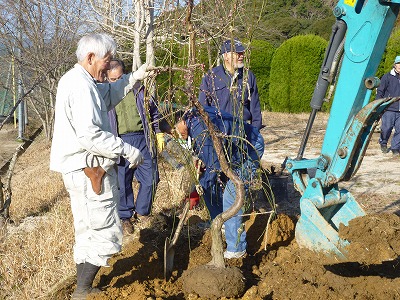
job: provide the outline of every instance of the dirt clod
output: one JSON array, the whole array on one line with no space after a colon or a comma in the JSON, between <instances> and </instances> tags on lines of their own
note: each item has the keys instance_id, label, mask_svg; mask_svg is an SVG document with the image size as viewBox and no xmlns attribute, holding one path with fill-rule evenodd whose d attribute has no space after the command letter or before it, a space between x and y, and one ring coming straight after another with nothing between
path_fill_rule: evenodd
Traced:
<instances>
[{"instance_id":1,"label":"dirt clod","mask_svg":"<svg viewBox=\"0 0 400 300\"><path fill-rule=\"evenodd\" d=\"M185 271L182 276L183 284L183 290L186 295L193 293L198 295L203 299L209 298L213 299L221 297L237 297L242 295L245 289L245 284L243 275L239 269L235 267L221 268L205 265Z\"/></svg>"},{"instance_id":2,"label":"dirt clod","mask_svg":"<svg viewBox=\"0 0 400 300\"><path fill-rule=\"evenodd\" d=\"M294 238L295 223L294 222L288 215L284 214L279 214L276 219L277 220L272 221L270 225L268 234L269 234L267 241L267 244L271 245L275 245L278 243L284 243Z\"/></svg>"}]
</instances>

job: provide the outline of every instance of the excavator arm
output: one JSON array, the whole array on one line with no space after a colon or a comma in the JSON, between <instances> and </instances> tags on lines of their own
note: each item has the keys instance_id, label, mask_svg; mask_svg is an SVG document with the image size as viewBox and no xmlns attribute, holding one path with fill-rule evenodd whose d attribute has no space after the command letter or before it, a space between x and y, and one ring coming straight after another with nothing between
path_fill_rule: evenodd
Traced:
<instances>
[{"instance_id":1,"label":"excavator arm","mask_svg":"<svg viewBox=\"0 0 400 300\"><path fill-rule=\"evenodd\" d=\"M311 102L312 109L297 157L286 161L286 169L291 173L295 186L302 195L300 202L301 215L296 226L296 239L299 245L314 250L333 254L345 258L348 242L339 237L338 230L340 223L347 225L351 219L365 214L349 191L339 188L339 182L351 179L358 169L378 120L386 108L400 98L386 98L370 102L372 90L379 85L379 79L374 77L399 11L400 0L385 1L371 0L340 0L333 11L337 20L332 29L332 33ZM320 155L312 159L305 159L303 155L316 114L320 110L329 86L337 79L332 105Z\"/></svg>"}]
</instances>

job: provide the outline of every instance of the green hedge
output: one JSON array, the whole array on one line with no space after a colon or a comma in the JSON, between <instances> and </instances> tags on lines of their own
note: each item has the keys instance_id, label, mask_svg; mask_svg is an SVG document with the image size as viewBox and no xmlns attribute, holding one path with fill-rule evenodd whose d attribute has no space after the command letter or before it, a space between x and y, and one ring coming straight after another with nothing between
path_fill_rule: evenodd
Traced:
<instances>
[{"instance_id":1,"label":"green hedge","mask_svg":"<svg viewBox=\"0 0 400 300\"><path fill-rule=\"evenodd\" d=\"M400 30L398 29L393 31L389 39L383 56L380 64L377 71L376 76L380 78L386 73L390 71L393 65L395 58L395 57L400 55Z\"/></svg>"},{"instance_id":2,"label":"green hedge","mask_svg":"<svg viewBox=\"0 0 400 300\"><path fill-rule=\"evenodd\" d=\"M246 54L246 58L250 60L250 68L255 75L259 92L261 107L263 110L270 109L267 102L268 98L268 94L270 82L269 77L270 75L271 63L273 55L276 49L272 44L266 41L260 40L253 40L250 45L250 49Z\"/></svg>"},{"instance_id":3,"label":"green hedge","mask_svg":"<svg viewBox=\"0 0 400 300\"><path fill-rule=\"evenodd\" d=\"M315 35L305 35L303 36L297 36L290 39L285 42L276 50L271 63L270 82L269 89L268 104L272 111L293 113L311 111L310 102L315 86L324 56L325 50L328 42L324 39Z\"/></svg>"}]
</instances>

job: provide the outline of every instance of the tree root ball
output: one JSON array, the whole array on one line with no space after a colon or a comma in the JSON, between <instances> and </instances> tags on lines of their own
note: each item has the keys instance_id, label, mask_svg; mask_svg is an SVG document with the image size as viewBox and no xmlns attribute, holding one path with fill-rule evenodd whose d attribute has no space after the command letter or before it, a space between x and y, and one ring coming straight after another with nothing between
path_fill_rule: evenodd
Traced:
<instances>
[{"instance_id":1,"label":"tree root ball","mask_svg":"<svg viewBox=\"0 0 400 300\"><path fill-rule=\"evenodd\" d=\"M240 270L236 267L219 268L208 265L204 265L185 271L182 276L183 286L183 291L185 295L192 294L196 294L201 298L208 298L231 297L240 297L245 292L245 283L243 275Z\"/></svg>"}]
</instances>

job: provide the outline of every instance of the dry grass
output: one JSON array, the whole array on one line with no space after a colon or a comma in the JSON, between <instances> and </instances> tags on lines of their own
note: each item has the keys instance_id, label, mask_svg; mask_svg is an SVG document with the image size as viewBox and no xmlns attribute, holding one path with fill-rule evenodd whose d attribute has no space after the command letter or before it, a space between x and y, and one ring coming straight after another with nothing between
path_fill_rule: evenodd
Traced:
<instances>
[{"instance_id":1,"label":"dry grass","mask_svg":"<svg viewBox=\"0 0 400 300\"><path fill-rule=\"evenodd\" d=\"M50 172L48 167L49 145L43 137L39 137L18 160L12 180L12 201L10 209L10 216L14 223L8 225L7 232L2 238L0 267L1 281L0 299L40 299L50 289L52 285L60 281L63 277L73 276L75 270L72 255L73 236L72 215L70 211L69 200L60 177L54 173Z\"/></svg>"},{"instance_id":2,"label":"dry grass","mask_svg":"<svg viewBox=\"0 0 400 300\"><path fill-rule=\"evenodd\" d=\"M36 140L20 158L19 156L12 180L12 191L13 195L12 200L13 204L10 208L10 213L14 221L17 222L27 216L40 214L49 210L57 201L64 188L61 176L59 173L49 171L49 163L50 143L46 141L42 134Z\"/></svg>"},{"instance_id":3,"label":"dry grass","mask_svg":"<svg viewBox=\"0 0 400 300\"><path fill-rule=\"evenodd\" d=\"M41 134L18 160L12 180L12 201L10 209L10 217L16 223L8 225L6 234L2 236L0 268L0 299L62 299L56 296L48 296L55 290L54 286L64 282L70 285L75 273L72 250L74 241L73 230L73 221L68 197L59 174L49 171L49 161L50 145ZM160 180L153 208L155 214L162 212L170 215L179 213L182 199L190 192L195 178L193 170L187 170L183 172L173 170L167 163L160 160ZM279 134L284 139L284 130L287 126L288 119L298 118L298 115L264 113L266 132L273 134L282 130ZM189 216L195 214L203 220L207 218L207 209L202 205L197 209L189 212ZM274 124L273 128L268 128L268 121L272 117ZM299 124L299 132L306 125ZM299 123L304 123L304 117L300 117Z\"/></svg>"},{"instance_id":4,"label":"dry grass","mask_svg":"<svg viewBox=\"0 0 400 300\"><path fill-rule=\"evenodd\" d=\"M8 225L6 232L2 237L0 268L0 299L61 299L56 296L50 296L53 291L59 289L60 283L71 284L71 279L75 274L75 266L73 259L72 247L74 242L73 222L68 195L64 187L60 174L49 171L49 161L50 145L41 134L24 154L18 158L12 179L12 201L10 209L10 217L14 223ZM194 182L193 170L175 171L165 162L161 161L160 175L161 181L158 187L153 207L153 213L165 212L171 215L179 212L184 197L189 194ZM189 214L197 214L203 219L207 217L207 210L202 206Z\"/></svg>"},{"instance_id":5,"label":"dry grass","mask_svg":"<svg viewBox=\"0 0 400 300\"><path fill-rule=\"evenodd\" d=\"M25 219L23 223L16 228L12 228L4 239L1 248L1 253L0 272L2 275L2 285L3 289L0 295L2 299L40 299L43 295L47 293L51 286L63 279L74 275L75 271L75 266L72 260L73 230L72 225L72 218L69 208L69 198L63 197L45 216Z\"/></svg>"}]
</instances>

